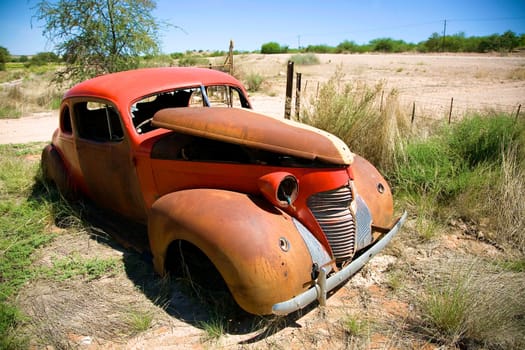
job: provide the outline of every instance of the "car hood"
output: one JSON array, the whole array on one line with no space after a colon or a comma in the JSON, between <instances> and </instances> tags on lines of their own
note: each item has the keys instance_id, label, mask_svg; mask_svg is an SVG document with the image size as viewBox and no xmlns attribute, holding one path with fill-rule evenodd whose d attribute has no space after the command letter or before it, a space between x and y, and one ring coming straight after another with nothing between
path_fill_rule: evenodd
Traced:
<instances>
[{"instance_id":1,"label":"car hood","mask_svg":"<svg viewBox=\"0 0 525 350\"><path fill-rule=\"evenodd\" d=\"M217 107L186 107L182 108L169 108L158 111L153 118L152 125L190 135L237 144L264 150L312 160L317 159L331 164L348 165L352 163L353 155L346 144L334 135L316 128L300 123L284 119L279 119L257 113L244 109Z\"/></svg>"}]
</instances>

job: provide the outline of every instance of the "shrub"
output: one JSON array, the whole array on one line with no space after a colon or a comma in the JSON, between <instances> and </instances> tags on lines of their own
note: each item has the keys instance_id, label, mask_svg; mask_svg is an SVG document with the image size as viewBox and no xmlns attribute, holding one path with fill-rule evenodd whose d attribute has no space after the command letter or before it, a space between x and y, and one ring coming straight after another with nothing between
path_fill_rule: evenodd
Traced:
<instances>
[{"instance_id":1,"label":"shrub","mask_svg":"<svg viewBox=\"0 0 525 350\"><path fill-rule=\"evenodd\" d=\"M253 73L253 72L248 74L245 78L246 84L248 91L254 92L259 90L264 80L264 78L258 73Z\"/></svg>"},{"instance_id":2,"label":"shrub","mask_svg":"<svg viewBox=\"0 0 525 350\"><path fill-rule=\"evenodd\" d=\"M336 53L340 53L351 52L349 53L356 52L360 52L360 46L353 41L350 41L346 40L342 42L336 47Z\"/></svg>"},{"instance_id":3,"label":"shrub","mask_svg":"<svg viewBox=\"0 0 525 350\"><path fill-rule=\"evenodd\" d=\"M270 42L263 44L261 47L261 53L264 54L271 54L286 53L288 50L288 46L281 46L279 43L275 42Z\"/></svg>"},{"instance_id":4,"label":"shrub","mask_svg":"<svg viewBox=\"0 0 525 350\"><path fill-rule=\"evenodd\" d=\"M41 52L31 57L29 61L30 65L34 65L38 66L45 65L51 63L56 63L60 61L59 57L56 54L52 52Z\"/></svg>"},{"instance_id":5,"label":"shrub","mask_svg":"<svg viewBox=\"0 0 525 350\"><path fill-rule=\"evenodd\" d=\"M290 61L291 61L298 65L315 65L320 63L320 62L317 56L311 53L306 53L308 54L296 54L292 56L291 55Z\"/></svg>"},{"instance_id":6,"label":"shrub","mask_svg":"<svg viewBox=\"0 0 525 350\"><path fill-rule=\"evenodd\" d=\"M324 44L319 44L321 45L311 45L307 46L306 51L306 52L325 53L333 53L335 52L335 48Z\"/></svg>"},{"instance_id":7,"label":"shrub","mask_svg":"<svg viewBox=\"0 0 525 350\"><path fill-rule=\"evenodd\" d=\"M410 197L419 196L434 198L440 209L443 218L450 215L478 222L482 220L487 221L488 238L503 246L509 246L525 253L525 221L522 214L525 210L525 205L522 200L525 195L525 123L505 115L465 117L460 123L439 128L434 135L425 140L411 140L403 151L396 155L397 162L392 172L388 174L395 188Z\"/></svg>"},{"instance_id":8,"label":"shrub","mask_svg":"<svg viewBox=\"0 0 525 350\"><path fill-rule=\"evenodd\" d=\"M453 151L472 168L482 163L488 162L493 163L498 162L501 158L502 152L506 152L507 149L519 139L525 137L525 129L517 124L514 119L508 116L486 117L477 115L463 119L460 123L451 127L447 142Z\"/></svg>"},{"instance_id":9,"label":"shrub","mask_svg":"<svg viewBox=\"0 0 525 350\"><path fill-rule=\"evenodd\" d=\"M394 183L397 189L413 194L428 195L433 195L437 198L448 197L453 186L452 181L457 178L460 172L458 159L452 157L447 144L443 143L441 139L437 137L429 140L412 141L408 144L403 155L399 157L393 177Z\"/></svg>"}]
</instances>

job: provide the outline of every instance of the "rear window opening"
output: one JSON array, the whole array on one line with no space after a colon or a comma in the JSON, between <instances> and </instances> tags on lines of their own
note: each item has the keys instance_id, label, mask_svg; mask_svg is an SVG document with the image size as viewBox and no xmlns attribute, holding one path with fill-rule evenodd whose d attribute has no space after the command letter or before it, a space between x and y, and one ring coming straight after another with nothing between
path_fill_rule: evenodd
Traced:
<instances>
[{"instance_id":1,"label":"rear window opening","mask_svg":"<svg viewBox=\"0 0 525 350\"><path fill-rule=\"evenodd\" d=\"M95 101L87 101L74 104L75 118L79 136L84 139L99 142L117 142L123 140L124 134L119 115L115 107L111 105Z\"/></svg>"}]
</instances>

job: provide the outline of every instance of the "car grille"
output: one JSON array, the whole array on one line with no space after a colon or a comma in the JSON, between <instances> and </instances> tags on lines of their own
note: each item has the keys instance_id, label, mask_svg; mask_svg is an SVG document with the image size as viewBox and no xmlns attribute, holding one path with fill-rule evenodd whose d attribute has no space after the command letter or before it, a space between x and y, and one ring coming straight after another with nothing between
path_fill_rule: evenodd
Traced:
<instances>
[{"instance_id":1,"label":"car grille","mask_svg":"<svg viewBox=\"0 0 525 350\"><path fill-rule=\"evenodd\" d=\"M315 194L308 198L307 204L325 234L330 245L335 258L338 262L346 260L353 256L355 249L355 240L356 232L355 221L349 207L352 200L352 192L349 186L345 186L334 190L319 193Z\"/></svg>"}]
</instances>

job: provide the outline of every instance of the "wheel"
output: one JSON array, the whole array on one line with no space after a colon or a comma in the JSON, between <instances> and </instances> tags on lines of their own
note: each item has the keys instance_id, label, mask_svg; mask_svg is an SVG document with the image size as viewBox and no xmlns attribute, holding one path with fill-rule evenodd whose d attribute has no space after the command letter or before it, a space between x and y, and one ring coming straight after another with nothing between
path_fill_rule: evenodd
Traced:
<instances>
[{"instance_id":1,"label":"wheel","mask_svg":"<svg viewBox=\"0 0 525 350\"><path fill-rule=\"evenodd\" d=\"M62 159L59 153L53 145L49 145L42 151L41 162L43 180L48 183L54 183L61 194L68 200L74 200L78 199L78 194L70 175L66 168Z\"/></svg>"}]
</instances>

